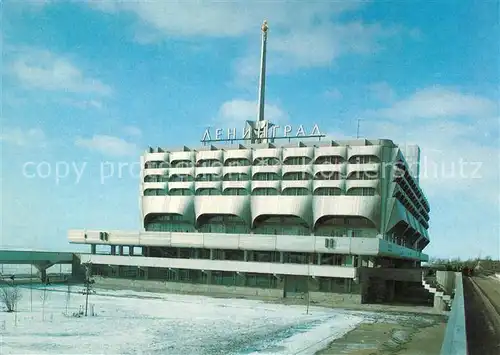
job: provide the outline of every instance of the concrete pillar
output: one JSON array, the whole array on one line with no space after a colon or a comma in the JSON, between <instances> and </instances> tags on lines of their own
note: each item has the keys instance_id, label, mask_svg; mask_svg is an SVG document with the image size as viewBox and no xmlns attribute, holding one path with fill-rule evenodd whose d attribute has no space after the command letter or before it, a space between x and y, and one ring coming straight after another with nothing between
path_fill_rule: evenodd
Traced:
<instances>
[{"instance_id":1,"label":"concrete pillar","mask_svg":"<svg viewBox=\"0 0 500 355\"><path fill-rule=\"evenodd\" d=\"M123 246L121 245L117 248L119 248L119 255L122 255L120 256L124 255Z\"/></svg>"},{"instance_id":2,"label":"concrete pillar","mask_svg":"<svg viewBox=\"0 0 500 355\"><path fill-rule=\"evenodd\" d=\"M245 262L248 261L248 251L246 250L244 250L244 260Z\"/></svg>"},{"instance_id":3,"label":"concrete pillar","mask_svg":"<svg viewBox=\"0 0 500 355\"><path fill-rule=\"evenodd\" d=\"M134 255L134 247L133 246L129 246L129 255L132 256Z\"/></svg>"},{"instance_id":4,"label":"concrete pillar","mask_svg":"<svg viewBox=\"0 0 500 355\"><path fill-rule=\"evenodd\" d=\"M115 245L111 245L111 255L116 255L116 247Z\"/></svg>"},{"instance_id":5,"label":"concrete pillar","mask_svg":"<svg viewBox=\"0 0 500 355\"><path fill-rule=\"evenodd\" d=\"M320 265L321 265L321 261L322 255L321 253L318 253L318 259L317 264Z\"/></svg>"},{"instance_id":6,"label":"concrete pillar","mask_svg":"<svg viewBox=\"0 0 500 355\"><path fill-rule=\"evenodd\" d=\"M214 260L214 250L212 249L210 249L210 260Z\"/></svg>"},{"instance_id":7,"label":"concrete pillar","mask_svg":"<svg viewBox=\"0 0 500 355\"><path fill-rule=\"evenodd\" d=\"M96 246L95 244L91 244L91 254L95 255L96 253Z\"/></svg>"},{"instance_id":8,"label":"concrete pillar","mask_svg":"<svg viewBox=\"0 0 500 355\"><path fill-rule=\"evenodd\" d=\"M284 252L280 252L280 263L284 263Z\"/></svg>"},{"instance_id":9,"label":"concrete pillar","mask_svg":"<svg viewBox=\"0 0 500 355\"><path fill-rule=\"evenodd\" d=\"M42 282L43 283L45 283L47 280L47 276L46 269L42 268L39 268L39 275Z\"/></svg>"},{"instance_id":10,"label":"concrete pillar","mask_svg":"<svg viewBox=\"0 0 500 355\"><path fill-rule=\"evenodd\" d=\"M194 257L195 259L199 259L200 257L199 258L200 251L197 247L195 250L194 248Z\"/></svg>"}]
</instances>

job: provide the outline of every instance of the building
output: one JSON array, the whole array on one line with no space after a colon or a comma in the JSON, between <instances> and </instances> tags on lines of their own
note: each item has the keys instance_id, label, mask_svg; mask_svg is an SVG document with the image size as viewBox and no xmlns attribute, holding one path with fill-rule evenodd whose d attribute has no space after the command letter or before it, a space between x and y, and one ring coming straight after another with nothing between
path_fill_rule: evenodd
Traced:
<instances>
[{"instance_id":1,"label":"building","mask_svg":"<svg viewBox=\"0 0 500 355\"><path fill-rule=\"evenodd\" d=\"M142 156L141 207L143 230L135 232L78 230L69 232L69 242L91 244L93 253L84 257L95 266L100 265L97 272L108 276L135 277L193 284L212 285L251 286L274 290L284 297L288 293L301 293L311 288L321 292L354 292L362 298L363 272L368 280L375 271L391 281L420 281L420 262L428 259L422 251L428 243L429 205L399 147L389 140L359 140L307 144L302 143L279 146L271 143L231 146L176 150L151 149ZM96 245L110 245L111 255L96 255ZM133 247L142 247L142 255L133 255ZM129 256L124 256L124 246L130 247ZM396 272L399 276L387 277Z\"/></svg>"},{"instance_id":2,"label":"building","mask_svg":"<svg viewBox=\"0 0 500 355\"><path fill-rule=\"evenodd\" d=\"M140 202L142 230L133 232L98 230L69 230L69 242L91 244L91 254L82 255L82 262L92 263L94 273L114 278L131 278L137 280L162 281L169 290L277 297L290 297L307 293L314 299L348 299L355 303L390 300L408 288L409 283L421 284L420 262L429 260L422 252L428 243L429 204L418 184L419 149L415 146L401 148L388 139L368 140L324 141L316 124L308 135L302 125L295 132L290 125L284 127L282 136L276 135L279 127L263 119L259 113L259 120L247 122L241 139L237 139L235 129L227 129L227 138L221 138L225 130L217 129L214 140L208 130L203 136L204 146L197 149L150 149L141 156L142 165ZM108 256L96 254L96 245L110 245ZM406 160L402 150L411 151L411 161ZM289 140L284 144L278 144L279 139ZM141 254L133 254L139 246Z\"/></svg>"}]
</instances>

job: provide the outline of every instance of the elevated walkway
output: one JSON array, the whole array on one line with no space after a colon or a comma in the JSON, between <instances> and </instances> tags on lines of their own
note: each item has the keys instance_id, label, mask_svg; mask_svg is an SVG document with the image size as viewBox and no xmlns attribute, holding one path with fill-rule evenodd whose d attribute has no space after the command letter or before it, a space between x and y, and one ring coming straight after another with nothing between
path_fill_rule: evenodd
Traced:
<instances>
[{"instance_id":1,"label":"elevated walkway","mask_svg":"<svg viewBox=\"0 0 500 355\"><path fill-rule=\"evenodd\" d=\"M0 249L0 264L12 264L21 265L19 264L33 265L38 270L40 278L45 283L47 276L47 269L56 264L71 264L73 269L80 264L80 259L77 254L70 252L61 252L41 251L25 249L25 250L4 249ZM6 275L0 275L4 279Z\"/></svg>"}]
</instances>

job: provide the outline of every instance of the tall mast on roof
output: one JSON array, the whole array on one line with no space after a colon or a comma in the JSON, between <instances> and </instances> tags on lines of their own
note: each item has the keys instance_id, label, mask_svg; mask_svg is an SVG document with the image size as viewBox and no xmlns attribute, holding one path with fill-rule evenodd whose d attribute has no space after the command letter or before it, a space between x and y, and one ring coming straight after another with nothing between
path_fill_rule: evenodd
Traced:
<instances>
[{"instance_id":1,"label":"tall mast on roof","mask_svg":"<svg viewBox=\"0 0 500 355\"><path fill-rule=\"evenodd\" d=\"M261 54L260 73L259 86L258 109L258 121L264 121L265 92L265 87L266 65L267 39L268 27L266 19L262 25L261 29L262 33L261 46Z\"/></svg>"}]
</instances>

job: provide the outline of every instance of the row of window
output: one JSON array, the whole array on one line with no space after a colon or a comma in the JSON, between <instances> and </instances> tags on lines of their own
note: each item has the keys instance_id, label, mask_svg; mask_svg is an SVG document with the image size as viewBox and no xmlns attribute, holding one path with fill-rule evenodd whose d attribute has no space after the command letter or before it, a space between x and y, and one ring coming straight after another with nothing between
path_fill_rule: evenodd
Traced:
<instances>
[{"instance_id":1,"label":"row of window","mask_svg":"<svg viewBox=\"0 0 500 355\"><path fill-rule=\"evenodd\" d=\"M144 196L191 196L195 195L200 196L205 196L209 195L218 196L236 196L240 195L267 196L275 196L279 195L286 196L302 196L311 195L311 191L306 188L295 187L293 188L287 188L280 192L276 189L272 188L255 188L250 193L247 189L241 188L227 188L222 191L214 188L205 188L197 189L195 193L192 189L172 189L168 190L164 189L146 189L144 192ZM361 187L356 187L348 190L345 195L350 196L375 196L377 193L375 188ZM321 187L314 190L313 195L316 196L341 196L343 191L339 188Z\"/></svg>"},{"instance_id":2,"label":"row of window","mask_svg":"<svg viewBox=\"0 0 500 355\"><path fill-rule=\"evenodd\" d=\"M201 220L196 228L193 224L188 221L176 220L166 220L161 216L147 217L144 224L146 231L173 232L189 232L243 234L247 234L253 231L256 234L281 235L309 235L314 234L318 236L345 237L350 236L357 238L366 237L373 237L377 234L372 222L364 218L356 217L331 218L316 226L313 230L298 217L292 217L276 216L260 219L255 227L251 229L248 223L238 217L225 215L223 216L218 215L214 217L209 216Z\"/></svg>"},{"instance_id":3,"label":"row of window","mask_svg":"<svg viewBox=\"0 0 500 355\"><path fill-rule=\"evenodd\" d=\"M266 158L257 158L252 162L248 159L241 158L235 159L228 159L223 163L217 159L201 160L197 162L190 160L178 160L171 163L164 161L149 161L145 163L145 168L166 168L175 167L179 168L192 167L215 167L224 166L228 167L233 166L271 165L307 165L313 163L313 159L309 157L291 157L287 158L281 163L278 158L270 157ZM380 159L375 156L352 156L347 162L351 164L359 164L380 163ZM317 158L314 162L314 164L342 164L346 162L345 158L338 156L323 156Z\"/></svg>"},{"instance_id":4,"label":"row of window","mask_svg":"<svg viewBox=\"0 0 500 355\"><path fill-rule=\"evenodd\" d=\"M219 174L198 174L195 179L192 175L186 174L177 174L169 176L156 174L144 176L144 182L182 182L205 181L277 181L281 180L286 181L315 180L375 180L380 178L379 173L376 171L354 172L348 175L337 172L326 171L316 173L314 176L308 172L290 172L286 173L281 176L276 173L255 173L251 179L249 174L241 173L235 173L225 174L222 180Z\"/></svg>"}]
</instances>

